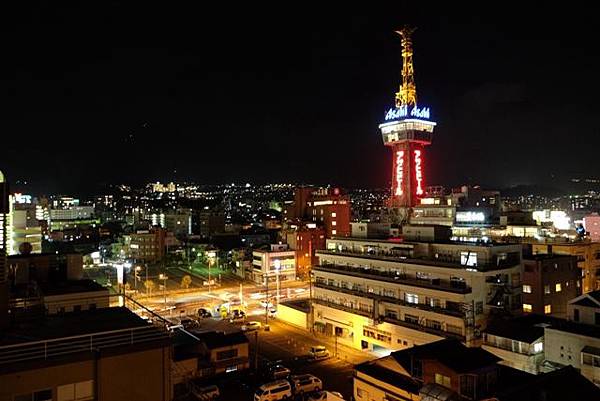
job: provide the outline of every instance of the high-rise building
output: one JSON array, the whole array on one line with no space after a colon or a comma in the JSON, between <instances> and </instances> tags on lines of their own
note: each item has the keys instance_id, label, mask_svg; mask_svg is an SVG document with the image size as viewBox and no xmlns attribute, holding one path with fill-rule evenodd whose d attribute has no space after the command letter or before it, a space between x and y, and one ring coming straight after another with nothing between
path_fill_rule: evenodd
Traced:
<instances>
[{"instance_id":1,"label":"high-rise building","mask_svg":"<svg viewBox=\"0 0 600 401\"><path fill-rule=\"evenodd\" d=\"M302 222L311 222L324 229L327 237L341 237L350 236L351 232L350 221L351 212L350 207L350 198L338 188L325 188L301 187L296 189L294 202L286 207L284 214L285 219L289 221Z\"/></svg>"},{"instance_id":2,"label":"high-rise building","mask_svg":"<svg viewBox=\"0 0 600 401\"><path fill-rule=\"evenodd\" d=\"M8 250L7 225L8 215L10 211L8 195L8 185L2 172L0 170L0 328L5 327L8 323L8 294L7 271L7 256Z\"/></svg>"},{"instance_id":3,"label":"high-rise building","mask_svg":"<svg viewBox=\"0 0 600 401\"><path fill-rule=\"evenodd\" d=\"M399 91L396 95L396 106L387 111L384 122L380 126L384 144L392 149L393 160L392 171L392 182L390 206L401 211L402 219L408 218L410 208L418 204L418 199L425 194L425 178L424 174L425 154L425 146L431 144L434 128L436 123L432 121L429 107L419 107L417 103L416 87L414 77L412 41L411 36L414 29L404 28L397 32L401 37L403 66L402 71L402 83Z\"/></svg>"}]
</instances>

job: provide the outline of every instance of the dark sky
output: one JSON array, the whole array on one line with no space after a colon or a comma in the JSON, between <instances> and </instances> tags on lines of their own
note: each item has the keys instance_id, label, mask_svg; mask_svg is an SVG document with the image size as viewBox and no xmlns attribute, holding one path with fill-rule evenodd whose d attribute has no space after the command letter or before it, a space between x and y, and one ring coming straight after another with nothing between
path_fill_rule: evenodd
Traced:
<instances>
[{"instance_id":1,"label":"dark sky","mask_svg":"<svg viewBox=\"0 0 600 401\"><path fill-rule=\"evenodd\" d=\"M194 180L207 183L288 181L330 183L346 186L384 186L390 180L390 156L377 129L386 108L391 107L400 76L400 44L393 30L407 23L419 26L414 36L416 80L420 105L429 105L438 124L425 168L427 185L473 183L502 187L519 184L552 185L569 176L600 176L598 112L600 83L597 27L583 10L524 10L510 6L494 10L437 10L434 2L419 9L399 3L368 10L341 3L335 10L317 6L274 8L241 7L232 2L214 10L205 5L187 9L178 2L106 2L59 6L55 1L2 13L0 167L12 181L29 179L37 190L69 192L92 191L97 184L158 180Z\"/></svg>"}]
</instances>

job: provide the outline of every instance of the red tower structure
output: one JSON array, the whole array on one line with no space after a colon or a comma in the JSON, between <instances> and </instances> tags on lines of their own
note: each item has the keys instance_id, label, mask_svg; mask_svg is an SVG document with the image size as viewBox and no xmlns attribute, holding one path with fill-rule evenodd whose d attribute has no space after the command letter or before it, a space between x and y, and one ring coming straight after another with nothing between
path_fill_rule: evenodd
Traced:
<instances>
[{"instance_id":1,"label":"red tower structure","mask_svg":"<svg viewBox=\"0 0 600 401\"><path fill-rule=\"evenodd\" d=\"M425 146L431 144L435 123L430 118L430 109L426 107L418 107L414 77L412 42L411 36L415 29L411 28L404 28L397 32L401 37L403 65L402 72L402 83L399 91L396 95L396 106L388 110L385 116L385 122L379 125L384 143L392 149L392 183L390 203L390 207L410 209L417 204L420 197L424 194L425 184L424 168L425 162Z\"/></svg>"}]
</instances>

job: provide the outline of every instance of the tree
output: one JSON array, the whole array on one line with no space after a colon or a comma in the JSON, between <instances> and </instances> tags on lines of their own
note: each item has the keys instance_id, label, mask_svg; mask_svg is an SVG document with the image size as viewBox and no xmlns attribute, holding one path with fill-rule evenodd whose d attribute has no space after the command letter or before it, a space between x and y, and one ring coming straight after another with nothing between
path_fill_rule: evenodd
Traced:
<instances>
[{"instance_id":1,"label":"tree","mask_svg":"<svg viewBox=\"0 0 600 401\"><path fill-rule=\"evenodd\" d=\"M181 288L183 288L188 289L192 282L190 275L184 275L181 280Z\"/></svg>"},{"instance_id":2,"label":"tree","mask_svg":"<svg viewBox=\"0 0 600 401\"><path fill-rule=\"evenodd\" d=\"M144 283L144 285L146 289L147 292L151 293L155 286L155 283L151 280L146 280Z\"/></svg>"}]
</instances>

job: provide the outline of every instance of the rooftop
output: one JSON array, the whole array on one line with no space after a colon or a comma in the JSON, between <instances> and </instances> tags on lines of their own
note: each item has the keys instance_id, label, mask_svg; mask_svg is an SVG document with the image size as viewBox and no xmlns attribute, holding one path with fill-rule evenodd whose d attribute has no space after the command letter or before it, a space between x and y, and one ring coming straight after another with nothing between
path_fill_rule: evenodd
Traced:
<instances>
[{"instance_id":1,"label":"rooftop","mask_svg":"<svg viewBox=\"0 0 600 401\"><path fill-rule=\"evenodd\" d=\"M355 366L355 370L380 381L392 384L397 387L417 395L421 386L419 381L412 379L412 377L401 374L377 364L377 361L370 361Z\"/></svg>"},{"instance_id":2,"label":"rooftop","mask_svg":"<svg viewBox=\"0 0 600 401\"><path fill-rule=\"evenodd\" d=\"M166 331L147 322L125 308L103 308L101 309L46 316L19 326L14 326L0 334L0 371L17 371L39 368L48 364L62 364L67 362L92 358L95 353L101 356L105 348L115 352L128 353L137 350L164 347L171 343Z\"/></svg>"},{"instance_id":3,"label":"rooftop","mask_svg":"<svg viewBox=\"0 0 600 401\"><path fill-rule=\"evenodd\" d=\"M582 376L576 369L571 366L567 366L563 368L552 372L543 374L530 376L516 385L512 383L506 386L502 386L496 395L496 399L500 401L552 401L575 400L596 400L600 399L600 388Z\"/></svg>"},{"instance_id":4,"label":"rooftop","mask_svg":"<svg viewBox=\"0 0 600 401\"><path fill-rule=\"evenodd\" d=\"M544 327L560 319L553 318L546 316L532 314L510 319L499 319L491 321L485 330L485 333L496 336L530 344L544 336Z\"/></svg>"},{"instance_id":5,"label":"rooftop","mask_svg":"<svg viewBox=\"0 0 600 401\"><path fill-rule=\"evenodd\" d=\"M283 305L291 308L294 309L308 313L310 312L310 303L308 300L304 299L300 299L298 300L294 300L282 302L281 305Z\"/></svg>"},{"instance_id":6,"label":"rooftop","mask_svg":"<svg viewBox=\"0 0 600 401\"><path fill-rule=\"evenodd\" d=\"M200 341L204 343L208 349L213 349L236 345L241 344L248 343L249 341L245 334L241 331L237 331L228 333L212 331L213 332L196 333L192 331L192 333L198 337Z\"/></svg>"},{"instance_id":7,"label":"rooftop","mask_svg":"<svg viewBox=\"0 0 600 401\"><path fill-rule=\"evenodd\" d=\"M40 283L42 293L46 296L69 294L87 292L106 291L108 295L108 289L92 280L86 279L80 280L72 280L53 283Z\"/></svg>"},{"instance_id":8,"label":"rooftop","mask_svg":"<svg viewBox=\"0 0 600 401\"><path fill-rule=\"evenodd\" d=\"M480 348L467 347L458 340L454 339L446 339L414 347L400 351L396 351L391 354L405 369L410 370L412 357L424 360L435 360L446 366L457 373L467 373L475 371L495 365L501 359L490 353Z\"/></svg>"},{"instance_id":9,"label":"rooftop","mask_svg":"<svg viewBox=\"0 0 600 401\"><path fill-rule=\"evenodd\" d=\"M61 338L125 329L148 327L149 325L146 321L124 307L117 307L113 308L103 308L53 315L49 315L25 325L10 328L0 333L0 346Z\"/></svg>"}]
</instances>

